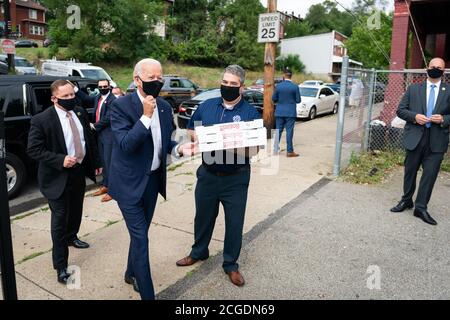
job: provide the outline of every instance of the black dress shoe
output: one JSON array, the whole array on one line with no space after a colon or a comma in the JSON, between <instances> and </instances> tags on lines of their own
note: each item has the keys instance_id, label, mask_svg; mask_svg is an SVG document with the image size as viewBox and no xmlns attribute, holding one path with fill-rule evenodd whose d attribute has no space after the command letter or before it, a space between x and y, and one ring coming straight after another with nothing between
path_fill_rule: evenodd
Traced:
<instances>
[{"instance_id":1,"label":"black dress shoe","mask_svg":"<svg viewBox=\"0 0 450 320\"><path fill-rule=\"evenodd\" d=\"M431 217L427 211L419 210L415 209L417 210L414 210L414 216L420 218L425 222L431 225L437 225L437 222Z\"/></svg>"},{"instance_id":2,"label":"black dress shoe","mask_svg":"<svg viewBox=\"0 0 450 320\"><path fill-rule=\"evenodd\" d=\"M69 242L68 245L71 246L72 246L78 249L86 249L90 247L90 245L89 244L85 242L80 240L81 239L76 239L74 240Z\"/></svg>"},{"instance_id":3,"label":"black dress shoe","mask_svg":"<svg viewBox=\"0 0 450 320\"><path fill-rule=\"evenodd\" d=\"M57 278L58 282L59 282L63 284L67 284L68 280L69 279L71 275L68 272L67 274L67 269L59 269L61 270L57 270Z\"/></svg>"},{"instance_id":4,"label":"black dress shoe","mask_svg":"<svg viewBox=\"0 0 450 320\"><path fill-rule=\"evenodd\" d=\"M139 293L139 289L136 278L134 277L130 277L126 275L125 274L124 281L128 284L132 284L133 286L134 292L135 290L138 294Z\"/></svg>"},{"instance_id":5,"label":"black dress shoe","mask_svg":"<svg viewBox=\"0 0 450 320\"><path fill-rule=\"evenodd\" d=\"M401 200L396 206L390 209L391 212L401 212L405 210L406 209L412 209L413 207L414 206L412 201L405 201Z\"/></svg>"}]
</instances>

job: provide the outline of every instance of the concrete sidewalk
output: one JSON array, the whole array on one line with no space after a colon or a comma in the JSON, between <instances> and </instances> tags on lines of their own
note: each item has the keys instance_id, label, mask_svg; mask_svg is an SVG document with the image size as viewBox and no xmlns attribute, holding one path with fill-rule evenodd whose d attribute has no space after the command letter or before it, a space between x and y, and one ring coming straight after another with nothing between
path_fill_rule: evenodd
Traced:
<instances>
[{"instance_id":1,"label":"concrete sidewalk","mask_svg":"<svg viewBox=\"0 0 450 320\"><path fill-rule=\"evenodd\" d=\"M103 205L99 198L88 195L85 201L84 218L79 236L91 244L91 248L86 250L78 250L70 248L69 264L77 266L81 269L81 288L70 290L56 281L56 273L52 268L51 258L50 213L47 207L14 217L12 227L19 299L140 299L138 295L123 280L129 244L129 237L119 209L114 201ZM294 141L296 151L302 155L298 158L285 158L284 153L274 159L279 165L279 170L273 175L266 175L270 169L267 158L262 155L253 166L244 233L247 233L273 213L296 198L304 191L324 177L330 174L333 162L336 125L336 116L329 116L297 124ZM195 172L199 164L198 160L173 166L169 172L168 189L168 200L159 199L150 232L150 249L152 274L156 292L160 293L182 279L191 277L195 268L201 268L201 264L186 268L176 268L175 261L189 253L193 240ZM210 248L211 257L217 254L223 249L224 223L223 212L218 217ZM228 280L223 277L217 283L226 284ZM284 140L280 147L285 148Z\"/></svg>"},{"instance_id":2,"label":"concrete sidewalk","mask_svg":"<svg viewBox=\"0 0 450 320\"><path fill-rule=\"evenodd\" d=\"M429 208L430 213L438 222L438 226L431 226L414 217L411 209L401 213L392 213L388 210L397 203L402 191L403 170L399 169L385 184L378 186L355 185L324 179L254 228L245 238L240 261L242 272L246 280L246 285L240 289L229 283L220 266L221 256L215 257L203 265L194 276L182 280L159 295L158 299L215 299L219 300L262 299L316 299L450 299L450 206L448 199L450 184L450 174L441 174L435 187ZM379 276L377 282L373 276Z\"/></svg>"}]
</instances>

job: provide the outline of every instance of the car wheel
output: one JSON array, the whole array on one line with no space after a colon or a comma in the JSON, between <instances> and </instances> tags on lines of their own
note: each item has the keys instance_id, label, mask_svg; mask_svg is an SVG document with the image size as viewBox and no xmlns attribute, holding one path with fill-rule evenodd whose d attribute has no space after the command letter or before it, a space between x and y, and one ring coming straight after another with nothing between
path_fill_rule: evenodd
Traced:
<instances>
[{"instance_id":1,"label":"car wheel","mask_svg":"<svg viewBox=\"0 0 450 320\"><path fill-rule=\"evenodd\" d=\"M337 114L338 110L338 103L337 101L334 105L332 113L335 114Z\"/></svg>"},{"instance_id":2,"label":"car wheel","mask_svg":"<svg viewBox=\"0 0 450 320\"><path fill-rule=\"evenodd\" d=\"M311 120L312 120L316 118L317 112L316 107L314 106L310 109L309 118Z\"/></svg>"},{"instance_id":3,"label":"car wheel","mask_svg":"<svg viewBox=\"0 0 450 320\"><path fill-rule=\"evenodd\" d=\"M26 181L26 175L27 175L26 171L25 166L20 158L11 153L7 153L6 158L6 170L7 180L8 198L11 199L18 195L18 194Z\"/></svg>"}]
</instances>

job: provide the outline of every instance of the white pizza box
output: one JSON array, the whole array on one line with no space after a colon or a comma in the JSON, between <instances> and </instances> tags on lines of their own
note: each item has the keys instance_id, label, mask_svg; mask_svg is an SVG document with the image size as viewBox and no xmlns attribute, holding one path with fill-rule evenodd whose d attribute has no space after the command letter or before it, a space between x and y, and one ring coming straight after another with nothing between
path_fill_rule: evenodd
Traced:
<instances>
[{"instance_id":1,"label":"white pizza box","mask_svg":"<svg viewBox=\"0 0 450 320\"><path fill-rule=\"evenodd\" d=\"M266 146L267 142L267 132L262 119L245 122L236 122L219 124L211 126L199 126L195 128L199 143L199 148L200 152L206 152L218 150L224 150L237 148L261 146Z\"/></svg>"}]
</instances>

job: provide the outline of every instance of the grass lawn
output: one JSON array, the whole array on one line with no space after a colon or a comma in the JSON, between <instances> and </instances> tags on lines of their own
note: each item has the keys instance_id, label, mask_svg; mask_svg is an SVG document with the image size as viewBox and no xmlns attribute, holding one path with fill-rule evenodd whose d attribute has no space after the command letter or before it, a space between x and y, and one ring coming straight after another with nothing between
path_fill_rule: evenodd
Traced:
<instances>
[{"instance_id":1,"label":"grass lawn","mask_svg":"<svg viewBox=\"0 0 450 320\"><path fill-rule=\"evenodd\" d=\"M395 169L403 165L405 154L404 152L391 152L378 151L374 152L358 154L354 153L351 156L349 166L341 173L341 178L345 181L357 184L374 184L383 183ZM450 152L444 158L441 167L441 171L444 172L450 173Z\"/></svg>"},{"instance_id":2,"label":"grass lawn","mask_svg":"<svg viewBox=\"0 0 450 320\"><path fill-rule=\"evenodd\" d=\"M164 74L172 74L189 78L202 88L216 88L220 86L220 80L222 76L223 68L216 68L196 66L182 64L171 62L167 62L163 64L163 70ZM113 79L122 89L126 89L132 80L133 68L133 62L128 65L122 65L106 63L99 63L98 65L104 68L110 75ZM25 58L40 68L40 59L51 59L48 48L39 47L41 48L16 48L17 55ZM246 77L246 86L250 85L256 80L263 77L264 71L248 71ZM298 74L294 74L293 79L295 82L300 83L309 79L315 79L313 75ZM61 48L57 59L66 59L69 57L67 49ZM277 72L276 76L281 76L281 72Z\"/></svg>"}]
</instances>

